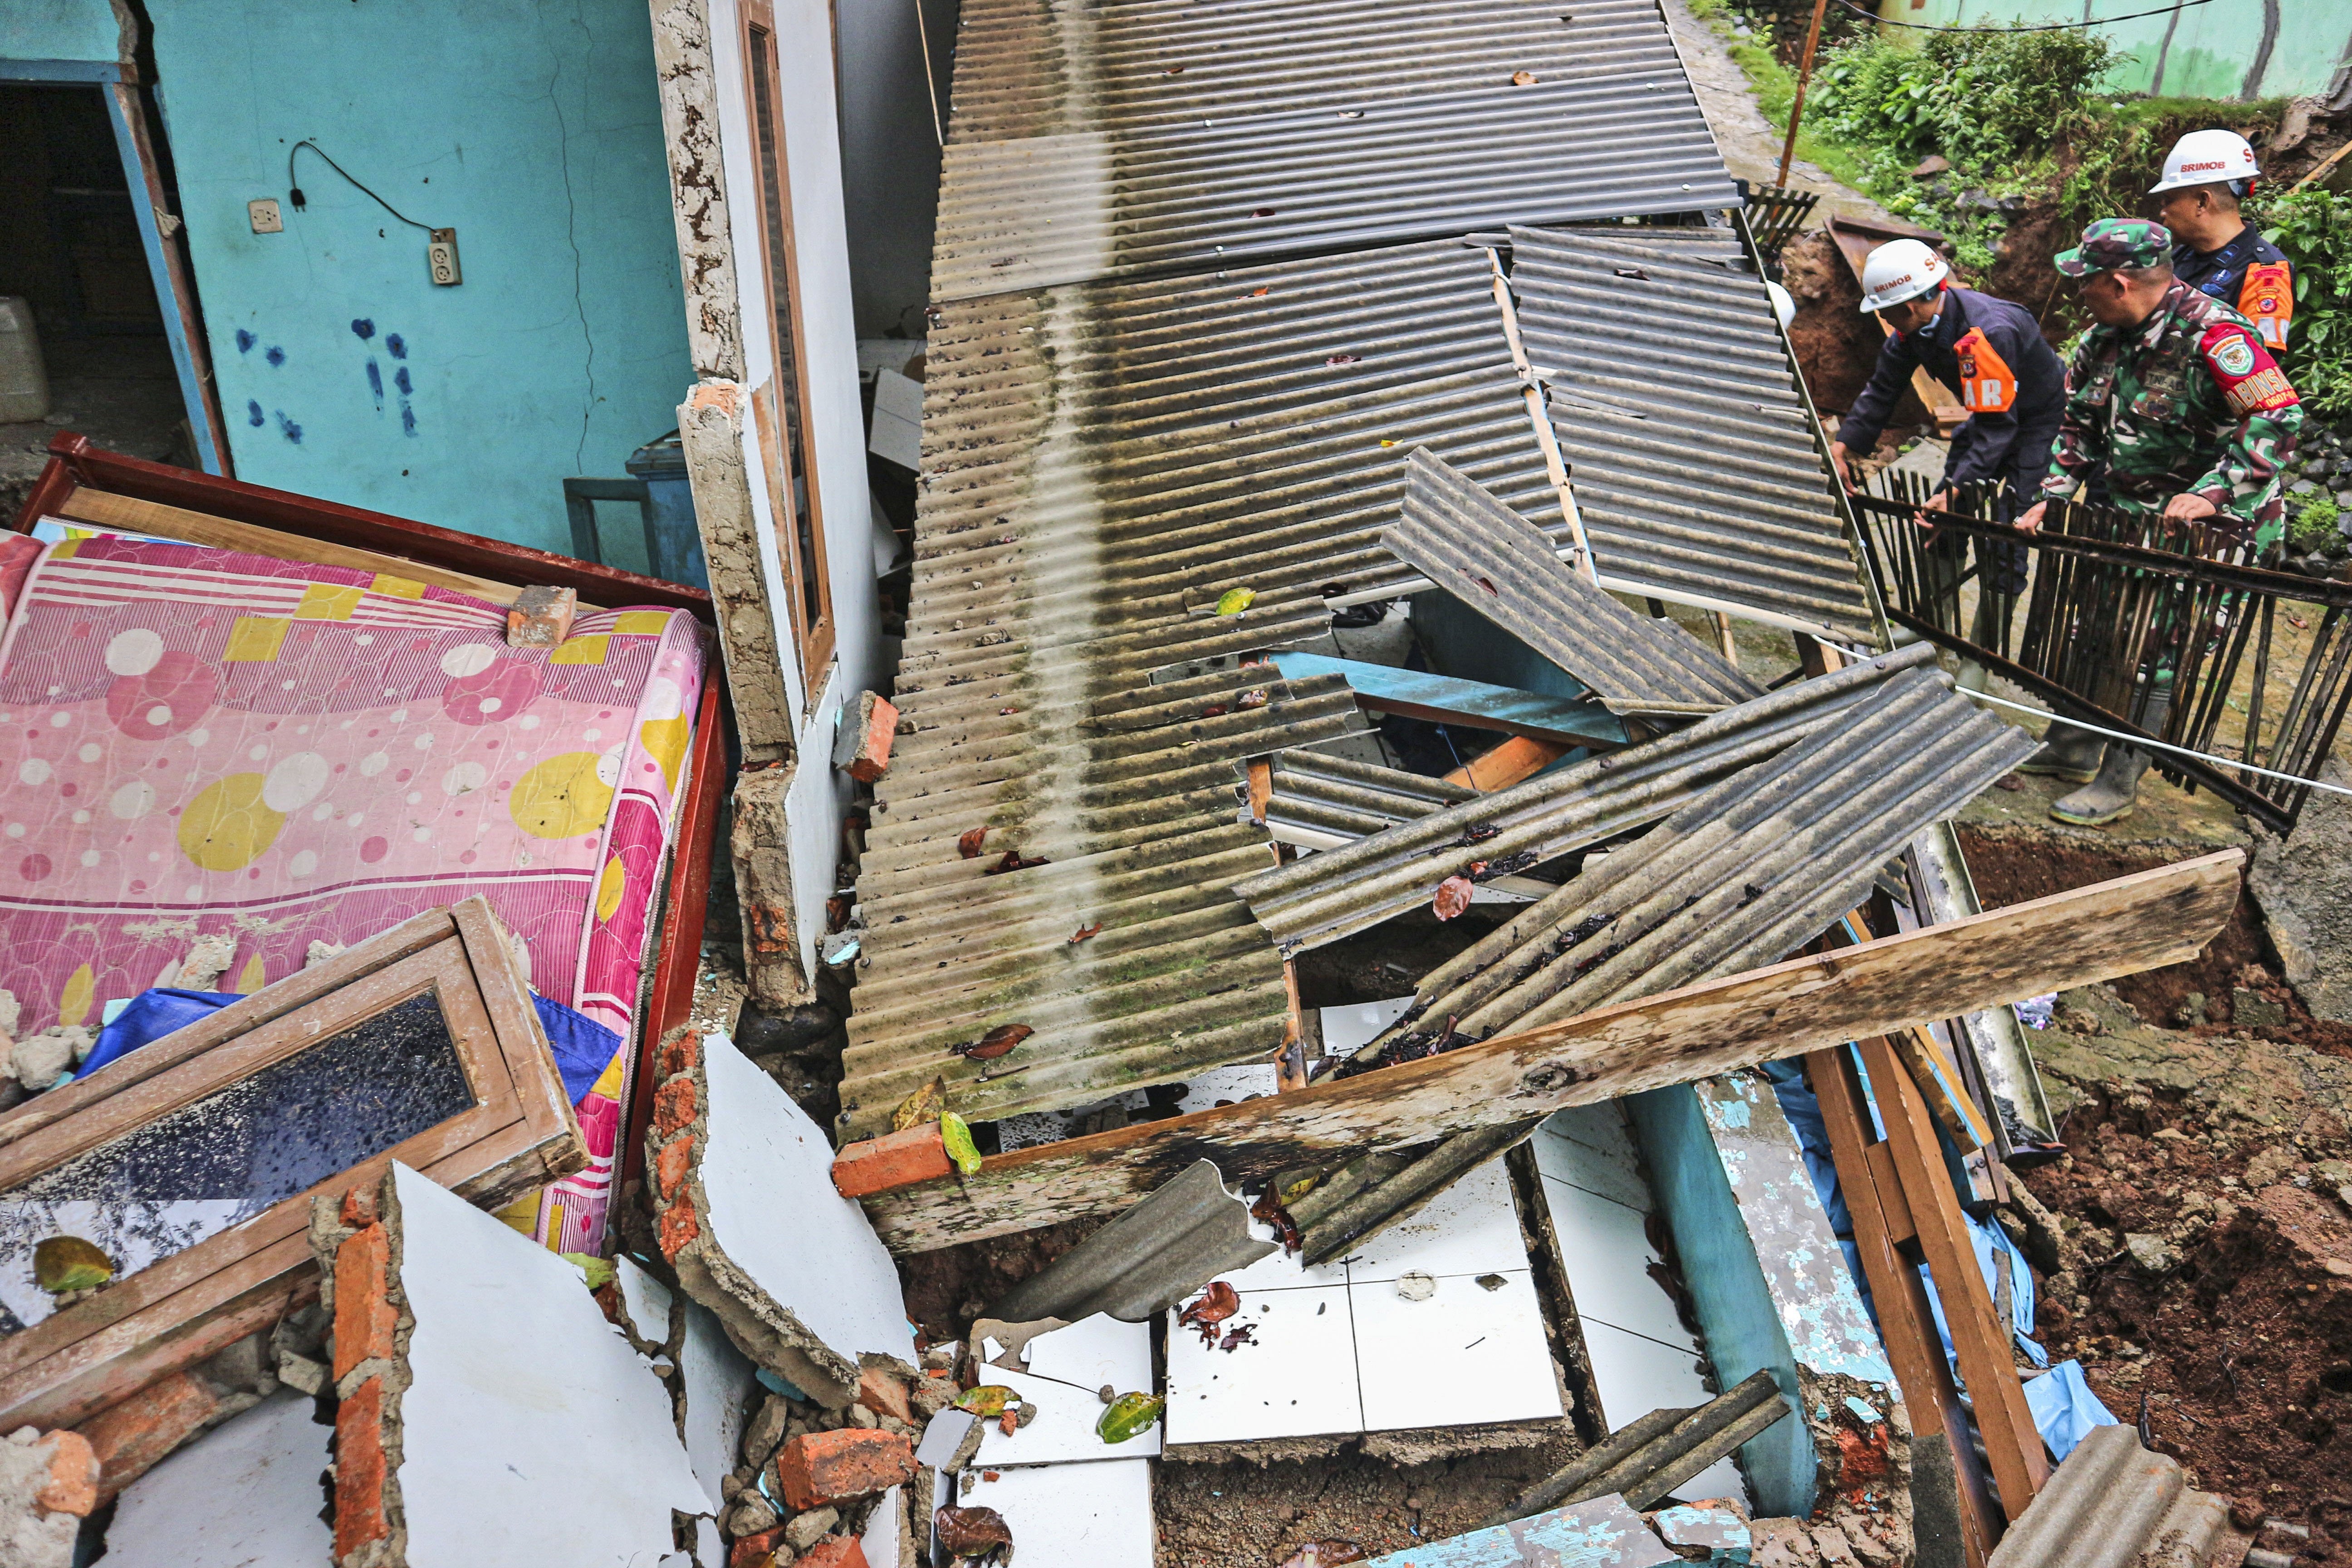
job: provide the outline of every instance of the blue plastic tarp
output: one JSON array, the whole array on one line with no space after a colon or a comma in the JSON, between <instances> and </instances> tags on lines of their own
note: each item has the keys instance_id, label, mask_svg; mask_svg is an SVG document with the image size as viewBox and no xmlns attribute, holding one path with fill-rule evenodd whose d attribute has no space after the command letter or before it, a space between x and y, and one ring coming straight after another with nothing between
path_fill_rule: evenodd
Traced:
<instances>
[{"instance_id":1,"label":"blue plastic tarp","mask_svg":"<svg viewBox=\"0 0 2352 1568\"><path fill-rule=\"evenodd\" d=\"M2090 1431L2099 1426L2118 1425L2117 1420L2087 1387L2077 1361L2070 1359L2023 1384L2023 1392L2038 1431L2056 1459L2063 1462Z\"/></svg>"},{"instance_id":2,"label":"blue plastic tarp","mask_svg":"<svg viewBox=\"0 0 2352 1568\"><path fill-rule=\"evenodd\" d=\"M239 994L155 987L131 1000L103 1028L76 1078L85 1077L130 1052L196 1022L215 1011L243 999ZM535 994L531 997L548 1038L569 1100L576 1106L606 1069L622 1043L621 1036L573 1009Z\"/></svg>"}]
</instances>

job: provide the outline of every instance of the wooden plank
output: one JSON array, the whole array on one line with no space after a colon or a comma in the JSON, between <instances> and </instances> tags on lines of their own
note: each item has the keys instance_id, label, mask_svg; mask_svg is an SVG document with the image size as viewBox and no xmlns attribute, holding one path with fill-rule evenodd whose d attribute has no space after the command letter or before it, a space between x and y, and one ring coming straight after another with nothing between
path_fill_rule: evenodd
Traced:
<instances>
[{"instance_id":1,"label":"wooden plank","mask_svg":"<svg viewBox=\"0 0 2352 1568\"><path fill-rule=\"evenodd\" d=\"M1883 1344L1905 1399L1915 1435L1943 1434L1952 1457L1965 1553L1972 1568L1983 1568L1998 1538L1998 1513L1975 1452L1966 1409L1940 1346L1925 1289L1913 1261L1899 1249L1915 1235L1890 1153L1880 1157L1850 1053L1842 1046L1811 1053L1804 1059L1808 1077L1824 1117L1842 1193L1853 1222L1855 1244L1874 1303Z\"/></svg>"},{"instance_id":2,"label":"wooden plank","mask_svg":"<svg viewBox=\"0 0 2352 1568\"><path fill-rule=\"evenodd\" d=\"M477 577L394 556L349 547L156 502L79 486L56 510L55 514L76 522L160 536L194 544L220 547L277 559L364 570L422 582L509 606L520 596L521 587ZM582 611L595 608L583 602Z\"/></svg>"},{"instance_id":3,"label":"wooden plank","mask_svg":"<svg viewBox=\"0 0 2352 1568\"><path fill-rule=\"evenodd\" d=\"M1929 1028L1916 1026L1893 1033L1887 1037L1922 1090L1933 1117L1964 1153L1992 1143L1991 1130L1968 1093L1958 1068Z\"/></svg>"},{"instance_id":4,"label":"wooden plank","mask_svg":"<svg viewBox=\"0 0 2352 1568\"><path fill-rule=\"evenodd\" d=\"M1444 775L1445 782L1487 793L1501 790L1535 775L1573 749L1559 742L1514 735L1464 766Z\"/></svg>"},{"instance_id":5,"label":"wooden plank","mask_svg":"<svg viewBox=\"0 0 2352 1568\"><path fill-rule=\"evenodd\" d=\"M918 1184L865 1200L885 1240L901 1252L918 1251L1128 1207L1200 1157L1214 1160L1230 1186L1264 1181L1280 1171L1379 1148L1402 1146L1708 1076L1967 1011L2182 962L2200 952L2236 906L2243 852L2234 849L2091 887L1657 995L1307 1089L987 1159L975 1175Z\"/></svg>"},{"instance_id":6,"label":"wooden plank","mask_svg":"<svg viewBox=\"0 0 2352 1568\"><path fill-rule=\"evenodd\" d=\"M2048 1459L2015 1371L2010 1328L1997 1318L1950 1181L1924 1096L1884 1037L1864 1036L1859 1047L1916 1232L1918 1246L1932 1274L2005 1513L2011 1521L2021 1515L2048 1479Z\"/></svg>"}]
</instances>

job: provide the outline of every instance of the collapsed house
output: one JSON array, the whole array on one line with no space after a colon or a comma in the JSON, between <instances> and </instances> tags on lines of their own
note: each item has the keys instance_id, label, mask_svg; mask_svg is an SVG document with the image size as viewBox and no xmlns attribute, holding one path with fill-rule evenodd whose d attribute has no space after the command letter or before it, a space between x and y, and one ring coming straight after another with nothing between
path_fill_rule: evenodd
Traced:
<instances>
[{"instance_id":1,"label":"collapsed house","mask_svg":"<svg viewBox=\"0 0 2352 1568\"><path fill-rule=\"evenodd\" d=\"M695 381L677 416L709 591L62 443L0 558L11 774L40 796L6 913L13 1109L0 1110L0 1525L41 1568L99 1539L119 1558L417 1567L540 1552L586 1563L1153 1564L1155 1490L1171 1466L1567 1454L1480 1530L1381 1563L2002 1563L2089 1537L2084 1475L2132 1489L2119 1544L2222 1539L2219 1510L2115 1437L2067 1365L2032 1375L2031 1279L1983 1209L2056 1133L2011 1003L2193 953L2236 897L2232 854L1984 914L1947 821L2031 748L1895 637L1767 290L1762 255L1653 0L1452 10L974 3L956 23L928 311L858 429L825 16L806 7L656 0L651 20ZM753 1020L803 1049L845 1022L836 1120L821 1126L708 1010L703 914L721 795ZM938 1340L910 1323L896 1259L1076 1221L1090 1234ZM866 484L868 447L913 458L912 517L891 529Z\"/></svg>"}]
</instances>

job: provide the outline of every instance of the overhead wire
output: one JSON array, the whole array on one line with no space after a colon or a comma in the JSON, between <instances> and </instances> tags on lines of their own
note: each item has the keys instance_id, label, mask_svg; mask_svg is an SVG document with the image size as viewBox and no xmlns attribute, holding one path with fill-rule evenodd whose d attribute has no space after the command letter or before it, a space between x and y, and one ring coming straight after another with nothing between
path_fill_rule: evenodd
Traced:
<instances>
[{"instance_id":1,"label":"overhead wire","mask_svg":"<svg viewBox=\"0 0 2352 1568\"><path fill-rule=\"evenodd\" d=\"M2073 728L2126 743L2129 747L2160 751L2205 762L2219 768L2237 770L2338 795L2352 795L2352 788L2254 765L2250 763L2091 724L2027 705L1962 688L1959 694L1970 699L2067 724Z\"/></svg>"},{"instance_id":2,"label":"overhead wire","mask_svg":"<svg viewBox=\"0 0 2352 1568\"><path fill-rule=\"evenodd\" d=\"M2155 16L2169 16L2190 6L2210 4L2212 0L2178 0L2172 5L2112 17L2092 18L2080 22L2010 26L1992 25L1961 26L1914 23L1886 18L1853 0L1836 0L1841 6L1857 16L1880 25L1914 30L1957 33L1978 32L2030 32L2078 30Z\"/></svg>"}]
</instances>

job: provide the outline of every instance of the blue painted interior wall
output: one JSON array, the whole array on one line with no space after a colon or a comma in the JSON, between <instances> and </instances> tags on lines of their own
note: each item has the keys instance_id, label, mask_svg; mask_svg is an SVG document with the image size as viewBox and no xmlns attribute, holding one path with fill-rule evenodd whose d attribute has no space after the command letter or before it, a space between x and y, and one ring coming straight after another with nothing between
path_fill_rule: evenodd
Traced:
<instances>
[{"instance_id":1,"label":"blue painted interior wall","mask_svg":"<svg viewBox=\"0 0 2352 1568\"><path fill-rule=\"evenodd\" d=\"M0 59L17 61L116 61L124 55L120 22L108 0L7 0L0 5Z\"/></svg>"},{"instance_id":2,"label":"blue painted interior wall","mask_svg":"<svg viewBox=\"0 0 2352 1568\"><path fill-rule=\"evenodd\" d=\"M410 0L401 5L299 0L150 0L162 108L172 144L204 315L238 478L565 553L572 548L560 483L567 476L622 477L628 453L674 426L678 398L691 380L647 10L642 0ZM308 137L410 218L457 230L463 284L439 288L428 281L425 233L403 225L305 149L294 172L308 209L289 202L288 151ZM262 196L280 201L286 232L252 234L246 204Z\"/></svg>"}]
</instances>

